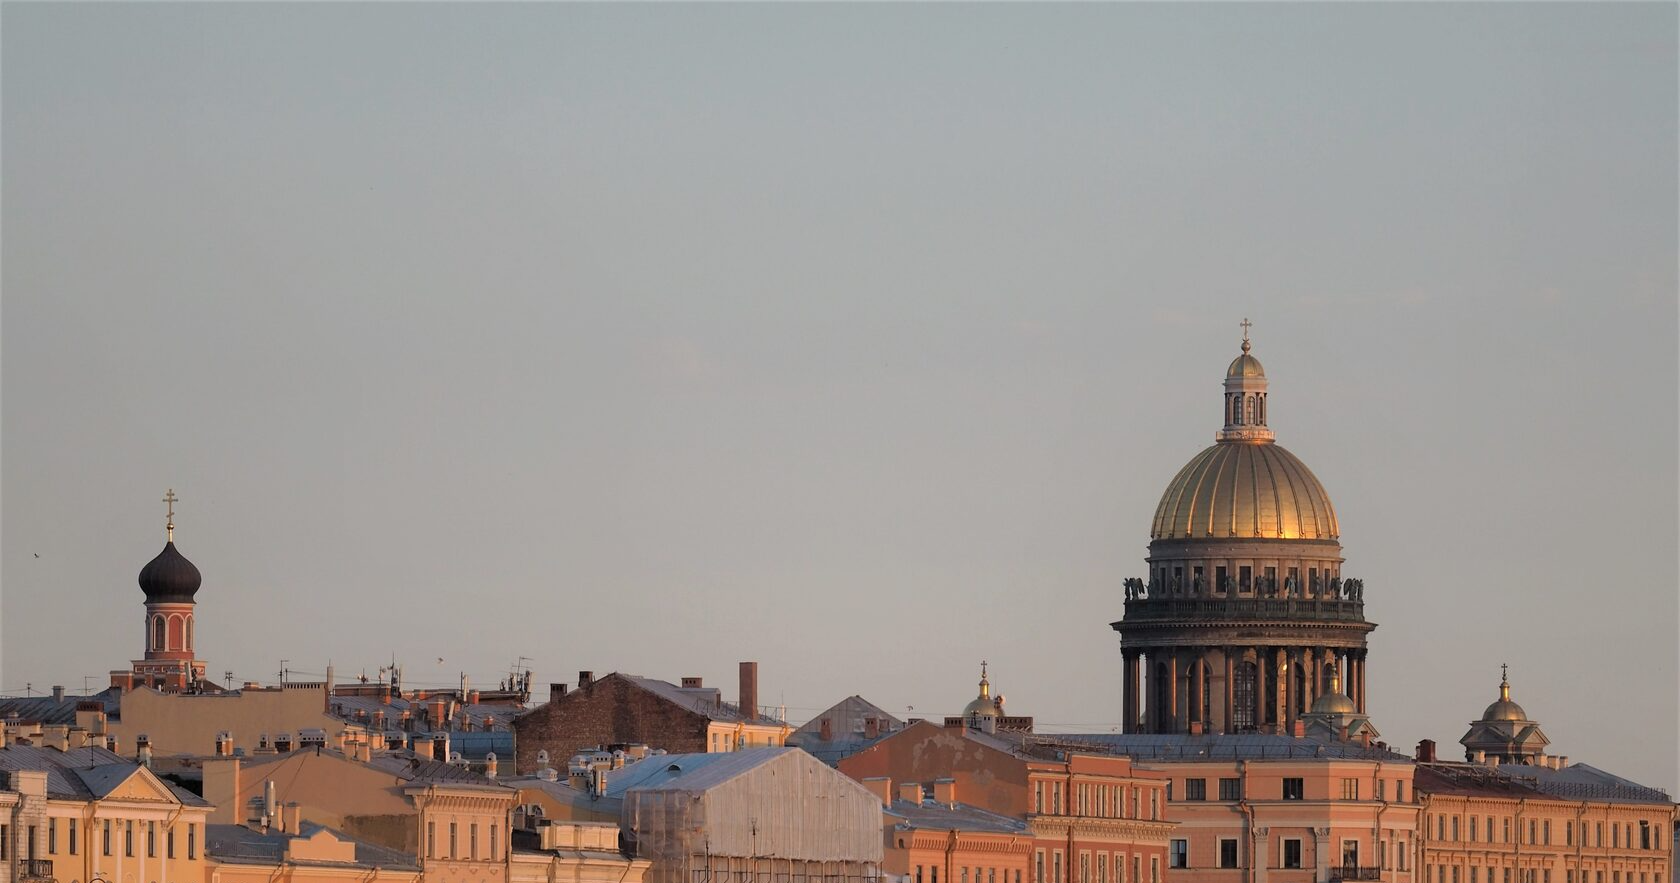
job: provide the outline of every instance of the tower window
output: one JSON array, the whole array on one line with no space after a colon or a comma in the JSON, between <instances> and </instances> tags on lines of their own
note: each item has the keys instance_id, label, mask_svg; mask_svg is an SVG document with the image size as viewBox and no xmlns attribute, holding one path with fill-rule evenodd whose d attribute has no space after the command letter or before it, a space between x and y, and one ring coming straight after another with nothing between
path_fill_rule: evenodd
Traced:
<instances>
[{"instance_id":1,"label":"tower window","mask_svg":"<svg viewBox=\"0 0 1680 883\"><path fill-rule=\"evenodd\" d=\"M1244 593L1251 591L1252 585L1252 566L1241 566L1239 569L1239 590Z\"/></svg>"},{"instance_id":2,"label":"tower window","mask_svg":"<svg viewBox=\"0 0 1680 883\"><path fill-rule=\"evenodd\" d=\"M162 616L155 616L153 619L153 635L152 648L155 650L161 650L165 649L165 622Z\"/></svg>"}]
</instances>

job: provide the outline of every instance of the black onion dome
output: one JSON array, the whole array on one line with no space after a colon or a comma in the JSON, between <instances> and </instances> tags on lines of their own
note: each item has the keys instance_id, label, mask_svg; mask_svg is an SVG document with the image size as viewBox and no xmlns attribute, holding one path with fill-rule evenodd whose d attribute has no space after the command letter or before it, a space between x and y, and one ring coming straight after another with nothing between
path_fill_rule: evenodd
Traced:
<instances>
[{"instance_id":1,"label":"black onion dome","mask_svg":"<svg viewBox=\"0 0 1680 883\"><path fill-rule=\"evenodd\" d=\"M160 554L150 561L139 574L138 583L150 602L192 603L194 595L201 585L202 578L198 569L176 549L173 542L168 542Z\"/></svg>"}]
</instances>

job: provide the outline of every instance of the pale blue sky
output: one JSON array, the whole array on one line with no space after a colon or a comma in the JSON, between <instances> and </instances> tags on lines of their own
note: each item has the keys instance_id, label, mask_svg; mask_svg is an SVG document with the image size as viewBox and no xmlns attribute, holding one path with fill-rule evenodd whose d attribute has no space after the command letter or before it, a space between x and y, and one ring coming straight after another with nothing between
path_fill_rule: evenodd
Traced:
<instances>
[{"instance_id":1,"label":"pale blue sky","mask_svg":"<svg viewBox=\"0 0 1680 883\"><path fill-rule=\"evenodd\" d=\"M1050 730L1107 730L1118 722L1120 580L1141 573L1150 515L1167 481L1218 429L1219 381L1247 315L1269 375L1278 440L1311 466L1337 502L1349 573L1368 583L1371 709L1379 729L1404 751L1426 736L1450 747L1495 693L1500 662L1559 752L1671 790L1676 787L1676 13L1673 4L803 5L9 4L0 19L3 146L3 614L0 689L100 680L139 652L141 598L133 576L162 544L162 490L178 490L179 547L201 567L200 656L241 679L376 666L395 652L414 683L493 682L517 656L532 656L539 684L589 670L706 676L732 696L736 660L760 660L764 695L800 719L849 694L934 716L965 704L984 656L1012 707Z\"/></svg>"}]
</instances>

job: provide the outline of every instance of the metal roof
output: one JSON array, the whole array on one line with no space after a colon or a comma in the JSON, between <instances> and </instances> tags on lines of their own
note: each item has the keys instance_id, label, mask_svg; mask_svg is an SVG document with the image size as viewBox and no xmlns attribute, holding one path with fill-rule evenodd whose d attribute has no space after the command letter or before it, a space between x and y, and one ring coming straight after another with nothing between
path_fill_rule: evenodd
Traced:
<instances>
[{"instance_id":1,"label":"metal roof","mask_svg":"<svg viewBox=\"0 0 1680 883\"><path fill-rule=\"evenodd\" d=\"M896 821L900 826L911 828L1014 834L1024 833L1028 827L1023 820L1001 815L964 803L945 804L926 799L920 804L898 799L883 810L889 822Z\"/></svg>"},{"instance_id":2,"label":"metal roof","mask_svg":"<svg viewBox=\"0 0 1680 883\"><path fill-rule=\"evenodd\" d=\"M324 829L339 840L355 844L355 862L292 861L293 865L343 866L420 871L417 856L359 841L337 830L305 821L300 825L301 835L294 835L273 831L265 833L240 825L212 824L206 826L205 849L207 854L218 861L233 864L279 865L284 861L287 843L298 836L309 837Z\"/></svg>"}]
</instances>

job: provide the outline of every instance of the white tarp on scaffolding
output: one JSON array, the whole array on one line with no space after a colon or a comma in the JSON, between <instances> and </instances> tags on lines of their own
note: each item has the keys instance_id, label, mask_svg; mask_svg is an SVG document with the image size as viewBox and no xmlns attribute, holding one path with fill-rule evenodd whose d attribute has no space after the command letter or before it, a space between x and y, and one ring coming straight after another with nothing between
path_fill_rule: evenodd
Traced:
<instances>
[{"instance_id":1,"label":"white tarp on scaffolding","mask_svg":"<svg viewBox=\"0 0 1680 883\"><path fill-rule=\"evenodd\" d=\"M622 785L623 825L644 858L684 862L691 857L722 856L815 862L878 864L882 855L883 819L881 801L859 783L796 748L759 748L726 753L652 756L612 773Z\"/></svg>"}]
</instances>

